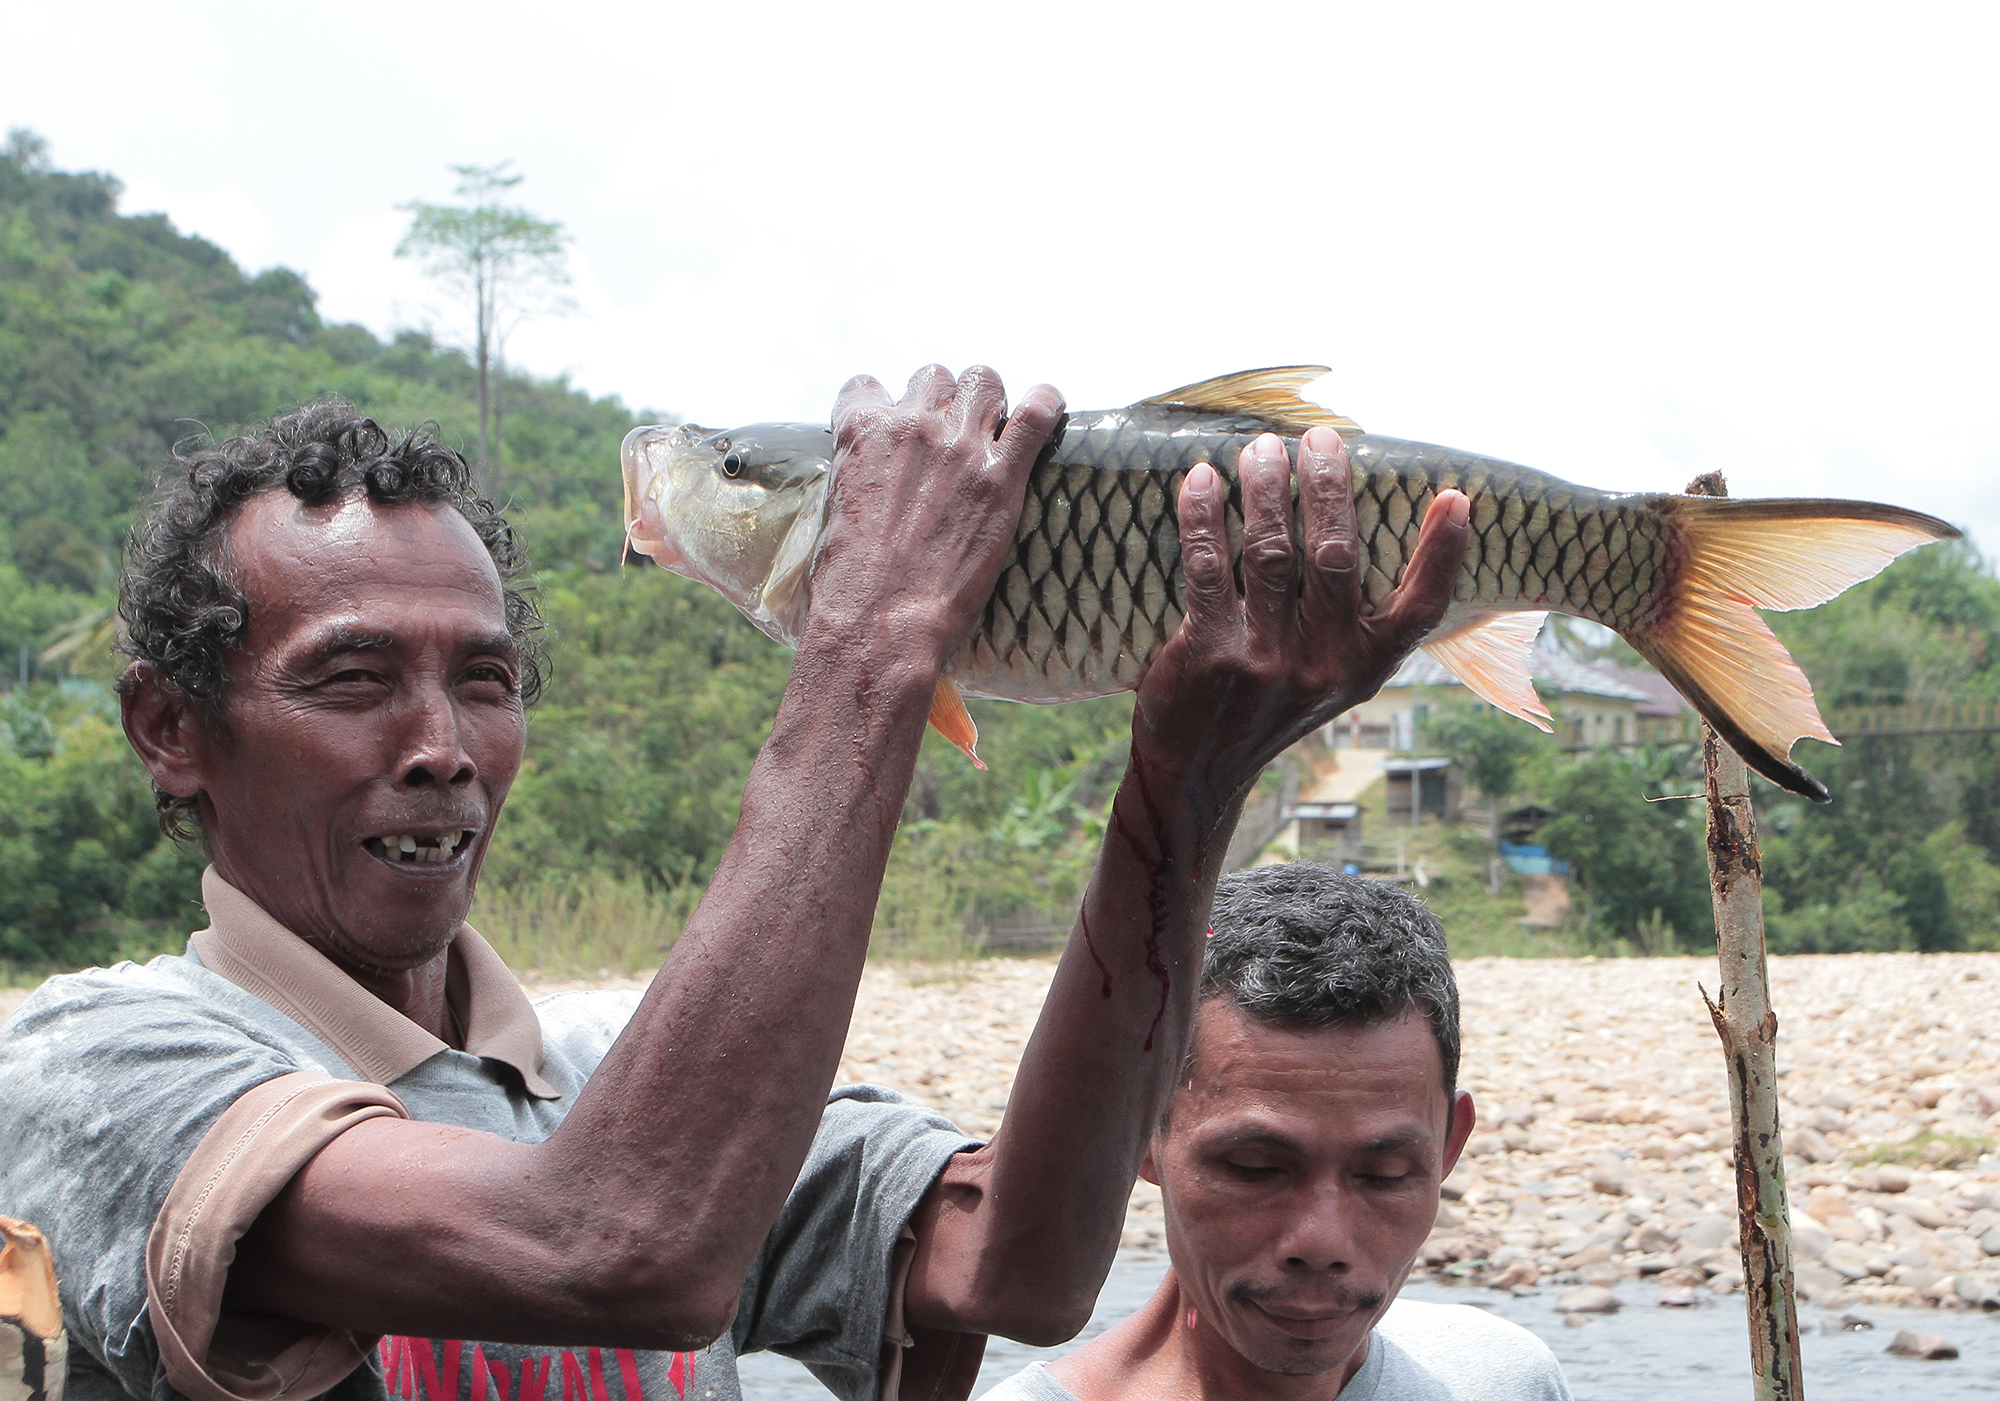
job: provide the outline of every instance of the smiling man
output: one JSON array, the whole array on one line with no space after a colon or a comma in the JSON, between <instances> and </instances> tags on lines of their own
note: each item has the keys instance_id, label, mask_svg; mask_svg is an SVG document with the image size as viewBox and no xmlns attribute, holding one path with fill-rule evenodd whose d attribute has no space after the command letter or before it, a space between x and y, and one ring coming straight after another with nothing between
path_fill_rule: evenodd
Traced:
<instances>
[{"instance_id":1,"label":"smiling man","mask_svg":"<svg viewBox=\"0 0 2000 1401\"><path fill-rule=\"evenodd\" d=\"M192 456L136 536L121 603L134 659L121 683L127 735L152 774L165 819L205 841L208 920L185 955L51 979L0 1030L0 1211L46 1228L65 1290L74 1397L268 1401L333 1393L360 1401L625 1401L735 1398L737 1355L766 1347L800 1358L847 1401L965 1396L988 1332L1049 1344L1081 1327L1115 1250L1130 1182L1179 1062L1214 871L1244 794L1273 754L1376 688L1447 607L1465 536L1465 498L1442 492L1399 592L1363 615L1346 453L1331 431L1308 434L1294 462L1270 434L1242 453L1242 585L1231 568L1225 483L1206 465L1189 472L1178 500L1188 616L1142 684L1107 841L994 1142L977 1145L937 1116L870 1086L833 1088L884 868L942 668L976 621L1012 548L1028 471L1062 412L1046 386L1008 410L997 376L928 367L894 404L872 379L851 381L835 410L837 473L805 631L775 726L747 781L739 825L697 911L646 992L528 998L464 918L525 744L524 714L541 681L533 608L511 581L524 563L460 457L422 434L394 438L344 404L320 404Z\"/></svg>"},{"instance_id":2,"label":"smiling man","mask_svg":"<svg viewBox=\"0 0 2000 1401\"><path fill-rule=\"evenodd\" d=\"M1055 1364L1033 1366L986 1394L991 1401L1136 1401L1167 1397L1226 1401L1566 1401L1570 1393L1552 1354L1532 1333L1473 1308L1395 1300L1438 1211L1439 1191L1475 1123L1472 1099L1455 1085L1459 1054L1458 996L1442 930L1423 903L1398 888L1296 863L1226 877L1217 891L1189 1057L1141 1172L1162 1189L1171 1270L1144 1309Z\"/></svg>"}]
</instances>

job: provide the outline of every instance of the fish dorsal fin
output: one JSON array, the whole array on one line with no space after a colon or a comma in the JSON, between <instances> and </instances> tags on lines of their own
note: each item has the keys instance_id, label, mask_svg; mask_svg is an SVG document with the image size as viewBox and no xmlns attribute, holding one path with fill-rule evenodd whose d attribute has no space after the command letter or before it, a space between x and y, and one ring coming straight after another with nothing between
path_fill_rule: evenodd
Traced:
<instances>
[{"instance_id":1,"label":"fish dorsal fin","mask_svg":"<svg viewBox=\"0 0 2000 1401\"><path fill-rule=\"evenodd\" d=\"M1545 611L1507 612L1477 620L1470 625L1424 643L1424 649L1479 697L1500 710L1529 722L1546 733L1554 733L1552 716L1533 688L1531 673L1533 645L1548 615Z\"/></svg>"},{"instance_id":2,"label":"fish dorsal fin","mask_svg":"<svg viewBox=\"0 0 2000 1401\"><path fill-rule=\"evenodd\" d=\"M1300 434L1313 427L1329 427L1349 438L1365 431L1354 421L1302 398L1298 390L1329 373L1329 367L1308 365L1264 368L1238 372L1182 387L1141 401L1132 407L1160 407L1202 412L1251 415L1269 421L1276 429Z\"/></svg>"}]
</instances>

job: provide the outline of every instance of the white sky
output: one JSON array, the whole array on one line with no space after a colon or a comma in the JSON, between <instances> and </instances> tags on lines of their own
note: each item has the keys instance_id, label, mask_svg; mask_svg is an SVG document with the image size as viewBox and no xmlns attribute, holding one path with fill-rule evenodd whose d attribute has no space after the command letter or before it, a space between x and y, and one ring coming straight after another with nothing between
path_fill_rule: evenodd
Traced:
<instances>
[{"instance_id":1,"label":"white sky","mask_svg":"<svg viewBox=\"0 0 2000 1401\"><path fill-rule=\"evenodd\" d=\"M633 5L179 3L28 7L8 20L9 62L0 125L38 130L61 169L105 169L127 183L126 211L162 209L255 268L281 263L306 273L328 319L456 331L455 317L393 249L409 198L448 199L454 163L517 162L520 202L571 231L579 315L524 326L509 349L518 365L714 425L825 414L842 379L861 369L898 382L922 361L993 363L1017 390L1047 378L1078 407L1107 407L1235 368L1306 360L1335 367L1314 393L1372 430L1486 451L1606 489L1678 489L1695 471L1724 468L1736 495L1865 495L1937 512L2000 549L2000 198L1994 6L1381 4Z\"/></svg>"}]
</instances>

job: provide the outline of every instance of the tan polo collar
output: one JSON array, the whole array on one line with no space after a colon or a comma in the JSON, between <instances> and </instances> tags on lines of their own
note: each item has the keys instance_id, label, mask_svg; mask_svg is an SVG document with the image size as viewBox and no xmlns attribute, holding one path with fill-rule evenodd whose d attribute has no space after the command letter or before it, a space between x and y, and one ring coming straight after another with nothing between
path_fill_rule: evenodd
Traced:
<instances>
[{"instance_id":1,"label":"tan polo collar","mask_svg":"<svg viewBox=\"0 0 2000 1401\"><path fill-rule=\"evenodd\" d=\"M212 866L203 872L202 889L211 927L193 934L188 943L203 965L288 1016L341 1055L365 1080L387 1086L448 1046L374 996L313 947L283 927L252 900L223 879ZM517 1071L530 1095L548 1100L561 1096L539 1073L544 1057L539 1021L523 990L497 954L469 925L462 925L449 950L447 995L463 1029L468 1053L505 1063Z\"/></svg>"}]
</instances>

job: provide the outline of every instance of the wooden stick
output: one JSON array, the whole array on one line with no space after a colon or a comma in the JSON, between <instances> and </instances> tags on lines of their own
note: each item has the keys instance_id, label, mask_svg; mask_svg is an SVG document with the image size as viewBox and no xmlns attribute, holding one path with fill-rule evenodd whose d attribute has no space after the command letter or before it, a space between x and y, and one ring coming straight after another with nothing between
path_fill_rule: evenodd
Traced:
<instances>
[{"instance_id":1,"label":"wooden stick","mask_svg":"<svg viewBox=\"0 0 2000 1401\"><path fill-rule=\"evenodd\" d=\"M1771 1006L1761 898L1761 868L1747 766L1710 726L1704 725L1704 763L1708 811L1707 848L1721 977L1717 999L1703 997L1725 1052L1730 1090L1740 1236L1755 1401L1802 1401L1803 1393L1776 1065L1777 1018ZM1719 473L1711 473L1689 485L1690 495L1727 495Z\"/></svg>"}]
</instances>

